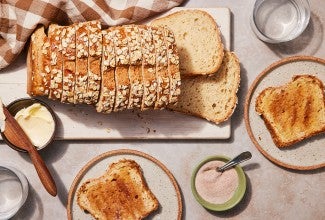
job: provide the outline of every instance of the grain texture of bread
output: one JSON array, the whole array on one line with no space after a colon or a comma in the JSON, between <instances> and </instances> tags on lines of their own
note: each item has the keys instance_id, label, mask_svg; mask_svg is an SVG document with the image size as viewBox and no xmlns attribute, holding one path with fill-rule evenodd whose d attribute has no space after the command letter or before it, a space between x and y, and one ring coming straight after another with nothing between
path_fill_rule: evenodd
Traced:
<instances>
[{"instance_id":1,"label":"grain texture of bread","mask_svg":"<svg viewBox=\"0 0 325 220\"><path fill-rule=\"evenodd\" d=\"M157 88L156 93L157 91L155 106L154 104L154 109L164 109L169 102L170 86L170 85L168 69L168 65L167 46L165 42L164 34L164 30L163 27L153 27L151 28L153 40L155 48L156 66L156 72Z\"/></svg>"},{"instance_id":2,"label":"grain texture of bread","mask_svg":"<svg viewBox=\"0 0 325 220\"><path fill-rule=\"evenodd\" d=\"M49 95L49 99L57 100L61 100L62 91L63 75L63 63L62 48L62 44L61 40L63 35L64 27L60 26L56 24L50 24L48 32L48 36L50 40L50 51L51 57L50 61L51 67L51 77Z\"/></svg>"},{"instance_id":3,"label":"grain texture of bread","mask_svg":"<svg viewBox=\"0 0 325 220\"><path fill-rule=\"evenodd\" d=\"M216 74L209 76L198 76L190 78L182 78L181 93L178 99L178 103L175 105L169 105L168 108L172 110L204 118L217 124L228 120L232 114L237 104L237 93L240 81L240 66L238 58L234 53L226 51L223 60L222 66Z\"/></svg>"},{"instance_id":4,"label":"grain texture of bread","mask_svg":"<svg viewBox=\"0 0 325 220\"><path fill-rule=\"evenodd\" d=\"M45 33L44 26L39 26L32 35L29 49L28 54L29 58L29 62L27 72L28 72L27 89L27 93L33 96L47 96L49 92L50 78L51 74L50 73L50 46L49 39Z\"/></svg>"},{"instance_id":5,"label":"grain texture of bread","mask_svg":"<svg viewBox=\"0 0 325 220\"><path fill-rule=\"evenodd\" d=\"M159 204L158 201L148 187L143 176L142 169L135 161L127 159L122 159L117 162L111 164L104 175L96 179L90 179L81 185L77 192L77 202L80 208L88 212L96 219L102 220L121 219L143 219L158 208Z\"/></svg>"},{"instance_id":6,"label":"grain texture of bread","mask_svg":"<svg viewBox=\"0 0 325 220\"><path fill-rule=\"evenodd\" d=\"M136 108L141 109L141 105L143 96L142 70L142 61L141 42L139 30L137 26L135 25L127 25L125 26L124 26L128 43L129 52L130 56L129 77L130 83L130 94L128 104L128 109L131 109Z\"/></svg>"},{"instance_id":7,"label":"grain texture of bread","mask_svg":"<svg viewBox=\"0 0 325 220\"><path fill-rule=\"evenodd\" d=\"M152 33L150 28L147 26L141 25L143 26L138 26L140 34L141 41L142 63L142 80L144 89L141 107L141 110L145 110L151 108L153 108L157 97L157 81L155 71L156 73L156 66L155 47L153 41Z\"/></svg>"},{"instance_id":8,"label":"grain texture of bread","mask_svg":"<svg viewBox=\"0 0 325 220\"><path fill-rule=\"evenodd\" d=\"M87 104L96 104L99 98L100 87L101 79L101 69L102 47L102 42L101 23L98 21L91 21L89 26L87 26L88 28L89 47L88 68L88 75L87 94L85 98Z\"/></svg>"},{"instance_id":9,"label":"grain texture of bread","mask_svg":"<svg viewBox=\"0 0 325 220\"><path fill-rule=\"evenodd\" d=\"M61 41L62 45L63 67L62 93L61 100L62 103L74 103L74 90L75 84L76 62L76 38L75 25L71 25L66 28L62 31L62 37Z\"/></svg>"},{"instance_id":10,"label":"grain texture of bread","mask_svg":"<svg viewBox=\"0 0 325 220\"><path fill-rule=\"evenodd\" d=\"M115 58L116 54L115 53L114 44L113 40L115 36L113 31L104 30L102 31L103 41L103 51L102 55L101 74L101 90L99 100L97 104L96 103L96 108L97 112L109 113L113 111L115 102L116 87L115 82L115 71L116 63Z\"/></svg>"},{"instance_id":11,"label":"grain texture of bread","mask_svg":"<svg viewBox=\"0 0 325 220\"><path fill-rule=\"evenodd\" d=\"M175 42L175 37L172 31L171 32L168 28L164 27L163 29L165 43L167 48L167 59L169 82L170 82L169 103L173 104L177 103L178 97L180 95L181 77L179 69L179 57L177 48Z\"/></svg>"},{"instance_id":12,"label":"grain texture of bread","mask_svg":"<svg viewBox=\"0 0 325 220\"><path fill-rule=\"evenodd\" d=\"M176 42L180 59L180 70L182 75L196 75L213 74L218 70L222 62L224 53L224 49L219 30L215 21L209 13L199 10L182 10L166 16L152 21L150 25L155 26L166 26L175 34Z\"/></svg>"},{"instance_id":13,"label":"grain texture of bread","mask_svg":"<svg viewBox=\"0 0 325 220\"><path fill-rule=\"evenodd\" d=\"M88 50L89 40L87 28L90 25L89 22L81 22L76 25L76 73L75 78L74 99L74 103L76 104L80 104L85 103L84 97L84 93L85 95L87 91L88 77L88 64L89 48Z\"/></svg>"},{"instance_id":14,"label":"grain texture of bread","mask_svg":"<svg viewBox=\"0 0 325 220\"><path fill-rule=\"evenodd\" d=\"M115 112L127 109L129 98L131 85L130 84L129 75L130 57L125 28L121 27L114 27L109 30L114 32L114 37L113 39L115 51L115 60L116 64L115 73L115 84L116 90L115 97L114 112Z\"/></svg>"},{"instance_id":15,"label":"grain texture of bread","mask_svg":"<svg viewBox=\"0 0 325 220\"><path fill-rule=\"evenodd\" d=\"M325 132L325 107L324 86L323 82L316 77L311 75L297 75L292 78L292 81L282 86L276 87L271 87L267 88L260 93L256 99L256 103L255 108L257 113L261 115L272 137L275 144L279 147L287 147L305 139L320 133Z\"/></svg>"}]
</instances>

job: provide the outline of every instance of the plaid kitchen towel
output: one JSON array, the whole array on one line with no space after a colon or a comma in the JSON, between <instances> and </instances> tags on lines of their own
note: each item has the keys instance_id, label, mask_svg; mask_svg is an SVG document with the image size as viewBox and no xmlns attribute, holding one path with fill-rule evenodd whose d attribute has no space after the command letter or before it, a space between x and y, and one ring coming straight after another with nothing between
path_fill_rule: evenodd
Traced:
<instances>
[{"instance_id":1,"label":"plaid kitchen towel","mask_svg":"<svg viewBox=\"0 0 325 220\"><path fill-rule=\"evenodd\" d=\"M183 0L81 0L0 0L0 69L9 65L18 55L23 49L25 44L38 24L42 24L47 27L50 22L57 23L62 25L89 20L101 20L103 25L112 26L140 21L146 18L167 10L181 4Z\"/></svg>"}]
</instances>

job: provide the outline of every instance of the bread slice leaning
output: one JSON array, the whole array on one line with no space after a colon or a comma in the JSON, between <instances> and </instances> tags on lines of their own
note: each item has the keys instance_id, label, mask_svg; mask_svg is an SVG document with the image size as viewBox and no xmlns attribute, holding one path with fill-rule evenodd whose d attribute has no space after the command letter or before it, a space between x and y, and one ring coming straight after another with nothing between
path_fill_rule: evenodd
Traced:
<instances>
[{"instance_id":1,"label":"bread slice leaning","mask_svg":"<svg viewBox=\"0 0 325 220\"><path fill-rule=\"evenodd\" d=\"M261 115L267 127L270 132L274 142L279 147L286 147L305 139L325 131L325 107L324 86L323 82L314 76L308 75L297 75L292 78L292 81L283 86L267 88L260 93L256 99L256 103L255 108L257 113Z\"/></svg>"},{"instance_id":2,"label":"bread slice leaning","mask_svg":"<svg viewBox=\"0 0 325 220\"><path fill-rule=\"evenodd\" d=\"M204 118L217 124L228 120L234 111L237 103L237 93L240 81L240 65L237 56L232 52L226 51L224 57L222 66L217 73L211 76L199 76L191 78L182 78L181 92L176 105L169 105L168 108L172 110Z\"/></svg>"},{"instance_id":3,"label":"bread slice leaning","mask_svg":"<svg viewBox=\"0 0 325 220\"><path fill-rule=\"evenodd\" d=\"M182 10L166 16L152 21L150 25L155 26L166 26L175 34L176 42L180 59L180 70L182 75L202 75L215 73L219 68L223 59L224 47L221 38L221 34L213 17L207 12L200 10Z\"/></svg>"},{"instance_id":4,"label":"bread slice leaning","mask_svg":"<svg viewBox=\"0 0 325 220\"><path fill-rule=\"evenodd\" d=\"M91 179L82 184L77 193L77 202L80 207L91 214L96 219L143 219L158 208L159 204L158 201L148 187L143 176L142 169L134 160L122 159L117 162L111 164L104 175L96 179Z\"/></svg>"},{"instance_id":5,"label":"bread slice leaning","mask_svg":"<svg viewBox=\"0 0 325 220\"><path fill-rule=\"evenodd\" d=\"M49 92L50 80L50 44L49 39L45 33L44 26L39 26L32 35L27 59L28 64L27 65L27 93L32 96L47 96Z\"/></svg>"}]
</instances>

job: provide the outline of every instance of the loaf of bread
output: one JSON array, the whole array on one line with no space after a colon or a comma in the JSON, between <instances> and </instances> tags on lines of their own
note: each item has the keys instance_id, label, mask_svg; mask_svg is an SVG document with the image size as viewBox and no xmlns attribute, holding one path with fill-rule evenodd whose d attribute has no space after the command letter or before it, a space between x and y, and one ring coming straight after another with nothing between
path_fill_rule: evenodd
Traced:
<instances>
[{"instance_id":1,"label":"loaf of bread","mask_svg":"<svg viewBox=\"0 0 325 220\"><path fill-rule=\"evenodd\" d=\"M260 93L256 99L256 103L255 108L257 113L261 115L272 137L275 144L279 147L286 147L310 137L325 131L325 107L324 86L323 82L316 77L311 75L297 75L292 78L292 81L283 86L267 88Z\"/></svg>"},{"instance_id":2,"label":"loaf of bread","mask_svg":"<svg viewBox=\"0 0 325 220\"><path fill-rule=\"evenodd\" d=\"M221 38L220 32L214 19L209 13L201 10L182 10L169 15L152 21L150 25L155 26L162 26L167 27L174 33L179 54L180 62L180 70L182 75L197 75L214 74L219 68L222 63L224 48Z\"/></svg>"},{"instance_id":3,"label":"loaf of bread","mask_svg":"<svg viewBox=\"0 0 325 220\"><path fill-rule=\"evenodd\" d=\"M237 93L240 81L240 66L238 58L234 53L226 51L224 55L223 62L218 72L213 75L205 76L199 76L188 78L189 77L182 78L181 92L176 105L169 105L168 109L204 118L217 124L228 120L232 114L237 104Z\"/></svg>"},{"instance_id":4,"label":"loaf of bread","mask_svg":"<svg viewBox=\"0 0 325 220\"><path fill-rule=\"evenodd\" d=\"M175 103L179 94L180 79L179 62L174 36L166 27L151 27L143 25L129 25L114 27L102 31L100 21L89 21L68 26L50 25L47 36L43 27L39 28L33 33L27 61L28 71L27 93L32 96L43 96L66 103L80 104L84 103L96 106L98 112L108 113L136 108L143 110L150 109L163 109L170 103Z\"/></svg>"},{"instance_id":5,"label":"loaf of bread","mask_svg":"<svg viewBox=\"0 0 325 220\"><path fill-rule=\"evenodd\" d=\"M144 178L141 167L134 160L124 159L111 164L105 174L98 178L88 180L81 185L77 192L77 202L80 208L88 212L96 219L104 220L113 219L143 219L158 208L159 204L157 199L148 187Z\"/></svg>"}]
</instances>

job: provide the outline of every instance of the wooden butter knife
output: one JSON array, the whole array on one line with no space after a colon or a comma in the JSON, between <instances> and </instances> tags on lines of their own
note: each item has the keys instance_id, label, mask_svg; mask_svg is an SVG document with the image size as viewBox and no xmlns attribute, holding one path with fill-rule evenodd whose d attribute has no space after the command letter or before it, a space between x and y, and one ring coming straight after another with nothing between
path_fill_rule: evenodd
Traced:
<instances>
[{"instance_id":1,"label":"wooden butter knife","mask_svg":"<svg viewBox=\"0 0 325 220\"><path fill-rule=\"evenodd\" d=\"M57 196L57 189L54 181L46 165L37 150L23 130L15 119L10 113L7 108L3 104L3 111L6 118L5 121L5 127L4 134L10 142L19 148L26 150L28 152L40 179L47 192L53 196Z\"/></svg>"}]
</instances>

